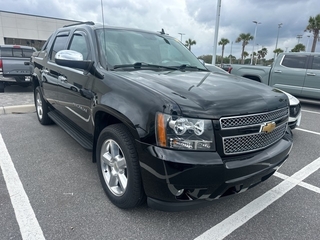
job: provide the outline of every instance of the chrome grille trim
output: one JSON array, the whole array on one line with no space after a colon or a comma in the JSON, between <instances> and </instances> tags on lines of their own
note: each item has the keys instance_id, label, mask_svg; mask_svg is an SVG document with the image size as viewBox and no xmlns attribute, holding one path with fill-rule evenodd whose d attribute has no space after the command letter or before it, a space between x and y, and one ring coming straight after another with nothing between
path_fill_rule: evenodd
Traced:
<instances>
[{"instance_id":1,"label":"chrome grille trim","mask_svg":"<svg viewBox=\"0 0 320 240\"><path fill-rule=\"evenodd\" d=\"M271 133L260 132L252 134L242 135L227 137L223 137L223 150L225 155L230 155L250 152L266 148L282 138L286 131L287 126L287 122L277 126Z\"/></svg>"},{"instance_id":2,"label":"chrome grille trim","mask_svg":"<svg viewBox=\"0 0 320 240\"><path fill-rule=\"evenodd\" d=\"M281 118L289 116L289 108L287 107L285 108L284 108L268 112L255 114L236 116L228 117L224 117L220 119L220 123L221 129L230 129L247 127L257 125L259 125L266 122L279 120Z\"/></svg>"}]
</instances>

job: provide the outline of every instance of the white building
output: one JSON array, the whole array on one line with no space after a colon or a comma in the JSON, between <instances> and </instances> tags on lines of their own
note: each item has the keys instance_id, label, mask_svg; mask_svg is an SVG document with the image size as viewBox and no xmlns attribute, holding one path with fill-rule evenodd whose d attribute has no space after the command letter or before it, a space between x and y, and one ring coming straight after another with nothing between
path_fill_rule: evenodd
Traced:
<instances>
[{"instance_id":1,"label":"white building","mask_svg":"<svg viewBox=\"0 0 320 240\"><path fill-rule=\"evenodd\" d=\"M44 43L53 32L57 29L65 25L69 25L78 22L76 21L39 16L17 13L2 11L0 11L0 44L13 44L31 46L40 49Z\"/></svg>"}]
</instances>

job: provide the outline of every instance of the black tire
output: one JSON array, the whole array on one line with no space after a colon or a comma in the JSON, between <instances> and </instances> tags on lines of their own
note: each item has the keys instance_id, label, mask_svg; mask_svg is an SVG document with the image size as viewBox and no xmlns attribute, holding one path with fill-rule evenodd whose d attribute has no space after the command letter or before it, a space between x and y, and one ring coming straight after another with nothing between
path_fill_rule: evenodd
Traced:
<instances>
[{"instance_id":1,"label":"black tire","mask_svg":"<svg viewBox=\"0 0 320 240\"><path fill-rule=\"evenodd\" d=\"M41 92L39 85L34 91L34 99L36 111L39 122L43 125L48 125L53 123L53 122L48 115L49 109L48 104L44 99Z\"/></svg>"},{"instance_id":2,"label":"black tire","mask_svg":"<svg viewBox=\"0 0 320 240\"><path fill-rule=\"evenodd\" d=\"M115 124L109 126L102 130L97 141L96 154L98 171L101 183L106 194L113 204L120 208L127 209L136 207L142 204L145 200L145 195L143 189L137 152L135 148L133 136L129 133L128 129L122 124ZM107 160L103 160L103 155L110 158Z\"/></svg>"}]
</instances>

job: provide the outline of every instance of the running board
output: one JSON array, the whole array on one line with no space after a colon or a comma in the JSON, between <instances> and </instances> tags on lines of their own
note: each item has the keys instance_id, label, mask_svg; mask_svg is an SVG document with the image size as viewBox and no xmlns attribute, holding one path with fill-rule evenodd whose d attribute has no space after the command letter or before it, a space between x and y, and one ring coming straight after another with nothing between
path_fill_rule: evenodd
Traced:
<instances>
[{"instance_id":1,"label":"running board","mask_svg":"<svg viewBox=\"0 0 320 240\"><path fill-rule=\"evenodd\" d=\"M68 121L63 118L56 110L52 110L48 112L48 116L58 125L66 132L78 142L82 147L88 151L92 151L93 149L93 142L90 138L80 131Z\"/></svg>"}]
</instances>

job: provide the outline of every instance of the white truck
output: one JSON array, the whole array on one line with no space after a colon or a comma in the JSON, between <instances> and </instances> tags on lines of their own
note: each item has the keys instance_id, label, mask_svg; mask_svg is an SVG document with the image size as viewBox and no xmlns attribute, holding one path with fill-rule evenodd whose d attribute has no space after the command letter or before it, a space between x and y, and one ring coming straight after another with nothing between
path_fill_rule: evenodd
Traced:
<instances>
[{"instance_id":1,"label":"white truck","mask_svg":"<svg viewBox=\"0 0 320 240\"><path fill-rule=\"evenodd\" d=\"M0 92L4 92L4 87L10 85L16 85L27 86L31 85L30 61L32 55L36 50L35 48L27 46L15 45L0 45Z\"/></svg>"},{"instance_id":2,"label":"white truck","mask_svg":"<svg viewBox=\"0 0 320 240\"><path fill-rule=\"evenodd\" d=\"M231 74L240 76L264 83L270 86L275 87L300 98L304 98L320 100L320 53L313 53L298 52L294 53L280 53L271 67L267 66L239 65L233 65L230 72Z\"/></svg>"}]
</instances>

